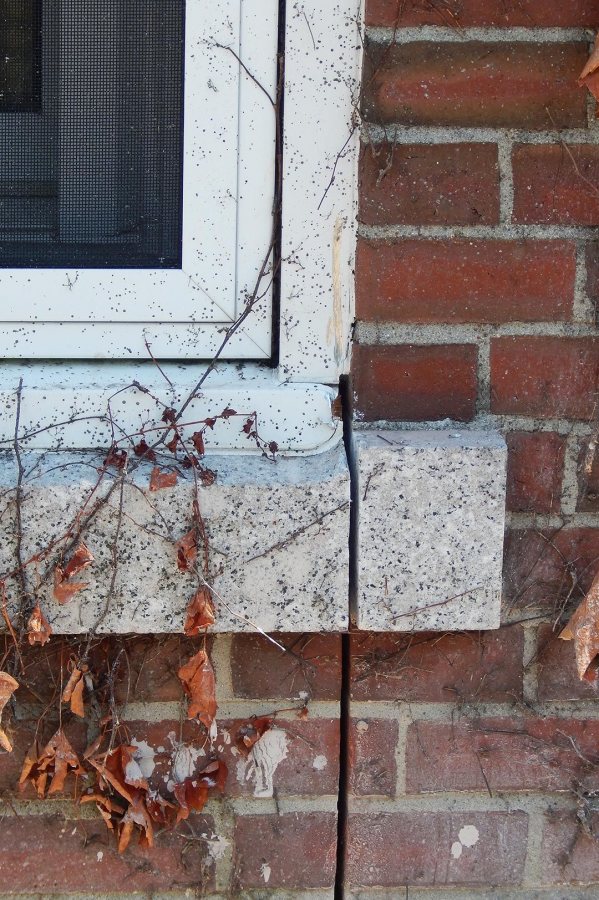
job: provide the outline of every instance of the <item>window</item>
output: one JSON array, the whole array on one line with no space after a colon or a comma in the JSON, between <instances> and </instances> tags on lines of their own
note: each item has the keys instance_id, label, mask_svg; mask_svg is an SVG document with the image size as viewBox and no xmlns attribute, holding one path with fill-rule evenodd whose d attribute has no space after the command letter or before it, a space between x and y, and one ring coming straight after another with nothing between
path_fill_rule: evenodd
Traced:
<instances>
[{"instance_id":1,"label":"window","mask_svg":"<svg viewBox=\"0 0 599 900\"><path fill-rule=\"evenodd\" d=\"M39 0L0 0L5 63L0 75L0 238L1 354L15 363L2 369L2 390L10 393L24 360L82 360L49 370L46 363L28 363L28 375L47 396L49 379L79 402L122 375L123 370L100 360L148 361L148 346L156 358L186 363L176 372L177 383L194 383L194 362L213 357L225 330L238 317L255 283L272 234L277 121L271 100L277 96L278 55L285 47L284 114L281 167L283 182L278 295L266 277L261 303L229 342L222 358L279 364L274 370L245 369L246 384L268 382L269 391L288 381L333 385L346 367L352 303L354 225L355 133L353 106L359 75L358 1L293 2L280 0ZM237 368L219 373L228 383L240 378Z\"/></svg>"}]
</instances>

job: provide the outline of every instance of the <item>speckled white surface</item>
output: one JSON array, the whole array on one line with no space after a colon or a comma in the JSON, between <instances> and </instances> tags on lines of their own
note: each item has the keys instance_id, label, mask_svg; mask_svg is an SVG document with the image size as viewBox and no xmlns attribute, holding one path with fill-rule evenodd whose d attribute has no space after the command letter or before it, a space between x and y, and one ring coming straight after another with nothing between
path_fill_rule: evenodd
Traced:
<instances>
[{"instance_id":1,"label":"speckled white surface","mask_svg":"<svg viewBox=\"0 0 599 900\"><path fill-rule=\"evenodd\" d=\"M447 431L393 431L357 433L354 440L359 478L359 564L356 619L360 628L370 630L418 630L493 629L500 625L501 570L504 528L506 445L499 434L455 430Z\"/></svg>"},{"instance_id":2,"label":"speckled white surface","mask_svg":"<svg viewBox=\"0 0 599 900\"><path fill-rule=\"evenodd\" d=\"M217 631L254 631L253 623L265 631L334 631L348 628L348 571L349 475L342 445L321 455L273 461L240 455L206 457L206 464L218 473L216 484L200 490L200 504L210 544L211 582L216 590ZM143 466L125 488L114 594L108 601L108 612L97 631L107 633L181 632L185 608L196 584L192 576L177 570L175 541L191 528L192 480L180 478L176 487L151 493L147 490L150 467ZM28 476L24 484L23 521L23 552L29 558L60 534L73 518L94 481L102 455L68 452L24 455ZM48 578L57 560L28 567L28 583L36 592L56 634L88 632L98 620L109 596L118 503L116 491L84 537L96 560L76 578L90 584L63 607L54 600ZM0 455L0 578L14 568L14 489L16 474L12 454ZM14 596L15 581L7 578L8 597Z\"/></svg>"}]
</instances>

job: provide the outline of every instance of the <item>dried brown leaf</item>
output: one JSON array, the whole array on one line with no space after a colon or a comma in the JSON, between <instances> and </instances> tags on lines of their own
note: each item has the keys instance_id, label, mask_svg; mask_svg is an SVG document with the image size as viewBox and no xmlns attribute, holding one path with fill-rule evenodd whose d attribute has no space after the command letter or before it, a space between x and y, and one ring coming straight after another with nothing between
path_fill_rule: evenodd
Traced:
<instances>
[{"instance_id":1,"label":"dried brown leaf","mask_svg":"<svg viewBox=\"0 0 599 900\"><path fill-rule=\"evenodd\" d=\"M223 792L226 781L228 771L225 763L221 760L212 760L200 773L195 773L174 787L174 793L179 805L176 819L177 823L182 820L188 818L190 811L200 812L206 803L210 789L216 788Z\"/></svg>"},{"instance_id":2,"label":"dried brown leaf","mask_svg":"<svg viewBox=\"0 0 599 900\"><path fill-rule=\"evenodd\" d=\"M37 603L31 614L27 624L27 637L30 645L34 645L38 643L43 646L47 643L52 633L52 629L49 623L38 604Z\"/></svg>"},{"instance_id":3,"label":"dried brown leaf","mask_svg":"<svg viewBox=\"0 0 599 900\"><path fill-rule=\"evenodd\" d=\"M70 602L75 594L89 586L88 582L68 582L64 580L64 573L60 566L56 566L54 573L54 582L53 595L56 600L62 605Z\"/></svg>"},{"instance_id":4,"label":"dried brown leaf","mask_svg":"<svg viewBox=\"0 0 599 900\"><path fill-rule=\"evenodd\" d=\"M146 808L144 796L141 792L137 792L133 796L131 803L124 815L120 826L118 847L119 853L124 852L128 845L134 830L137 827L141 830L140 845L148 847L153 847L153 827L151 818Z\"/></svg>"},{"instance_id":5,"label":"dried brown leaf","mask_svg":"<svg viewBox=\"0 0 599 900\"><path fill-rule=\"evenodd\" d=\"M194 568L197 557L197 546L196 533L195 529L191 529L176 543L177 553L177 566L180 571L188 571Z\"/></svg>"},{"instance_id":6,"label":"dried brown leaf","mask_svg":"<svg viewBox=\"0 0 599 900\"><path fill-rule=\"evenodd\" d=\"M19 685L16 679L4 671L0 671L0 722L4 708L14 693L18 689ZM12 752L12 744L4 731L0 726L0 746L7 752Z\"/></svg>"},{"instance_id":7,"label":"dried brown leaf","mask_svg":"<svg viewBox=\"0 0 599 900\"><path fill-rule=\"evenodd\" d=\"M215 684L214 670L205 650L201 650L178 670L178 677L182 682L184 690L189 699L188 714L189 719L197 718L209 729L216 713Z\"/></svg>"},{"instance_id":8,"label":"dried brown leaf","mask_svg":"<svg viewBox=\"0 0 599 900\"><path fill-rule=\"evenodd\" d=\"M67 564L62 568L63 578L66 579L71 578L89 566L94 560L94 556L84 543L80 542Z\"/></svg>"},{"instance_id":9,"label":"dried brown leaf","mask_svg":"<svg viewBox=\"0 0 599 900\"><path fill-rule=\"evenodd\" d=\"M195 449L200 456L203 456L205 453L205 446L203 432L198 430L197 432L192 433L191 440Z\"/></svg>"},{"instance_id":10,"label":"dried brown leaf","mask_svg":"<svg viewBox=\"0 0 599 900\"><path fill-rule=\"evenodd\" d=\"M237 732L236 739L236 745L238 749L243 755L247 756L252 748L263 735L267 731L272 727L273 721L273 717L267 716L254 718L240 726Z\"/></svg>"},{"instance_id":11,"label":"dried brown leaf","mask_svg":"<svg viewBox=\"0 0 599 900\"><path fill-rule=\"evenodd\" d=\"M70 700L70 706L72 713L81 718L85 718L85 712L83 699L84 681L82 676L77 683L73 691Z\"/></svg>"},{"instance_id":12,"label":"dried brown leaf","mask_svg":"<svg viewBox=\"0 0 599 900\"><path fill-rule=\"evenodd\" d=\"M599 654L599 571L593 581L590 588L585 597L559 636L562 640L573 640L575 649L576 661L579 678L584 680L594 681L596 676L595 668L592 663Z\"/></svg>"},{"instance_id":13,"label":"dried brown leaf","mask_svg":"<svg viewBox=\"0 0 599 900\"><path fill-rule=\"evenodd\" d=\"M82 670L76 667L74 667L64 688L62 695L62 702L66 703L70 701L74 688L80 680L82 676Z\"/></svg>"},{"instance_id":14,"label":"dried brown leaf","mask_svg":"<svg viewBox=\"0 0 599 900\"><path fill-rule=\"evenodd\" d=\"M163 472L157 466L152 469L150 478L149 489L151 491L156 491L171 487L173 487L177 482L177 474L175 471L171 472Z\"/></svg>"},{"instance_id":15,"label":"dried brown leaf","mask_svg":"<svg viewBox=\"0 0 599 900\"><path fill-rule=\"evenodd\" d=\"M186 610L186 618L184 626L184 633L188 636L195 636L214 624L215 620L215 611L210 592L208 588L202 587L194 594L190 600Z\"/></svg>"},{"instance_id":16,"label":"dried brown leaf","mask_svg":"<svg viewBox=\"0 0 599 900\"><path fill-rule=\"evenodd\" d=\"M596 99L599 99L599 33L596 37L592 52L579 77L578 82L579 86L586 86L587 88ZM599 118L599 107L596 114Z\"/></svg>"},{"instance_id":17,"label":"dried brown leaf","mask_svg":"<svg viewBox=\"0 0 599 900\"><path fill-rule=\"evenodd\" d=\"M37 759L30 766L30 760L25 760L28 767L27 773L24 765L20 781L23 786L27 780L31 780L35 785L40 798L44 797L48 778L51 778L48 795L63 791L68 771L80 776L86 772L80 764L79 759L63 731L59 729L48 742Z\"/></svg>"}]
</instances>

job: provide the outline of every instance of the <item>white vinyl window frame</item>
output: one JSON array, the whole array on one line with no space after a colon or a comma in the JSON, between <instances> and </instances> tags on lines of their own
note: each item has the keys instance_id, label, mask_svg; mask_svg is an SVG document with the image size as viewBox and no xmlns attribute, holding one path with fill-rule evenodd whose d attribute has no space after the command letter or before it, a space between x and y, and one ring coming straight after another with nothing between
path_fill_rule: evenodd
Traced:
<instances>
[{"instance_id":1,"label":"white vinyl window frame","mask_svg":"<svg viewBox=\"0 0 599 900\"><path fill-rule=\"evenodd\" d=\"M288 435L279 445L288 452L316 452L339 440L340 430L330 411L339 376L348 371L354 300L354 261L358 133L356 115L361 58L361 0L286 0L285 71L281 230L280 305L278 312L278 367L265 369L252 362L241 368L223 363L202 393L207 403L213 391L215 404L242 391L247 406L258 411L265 425ZM58 412L97 403L126 375L151 385L157 372L151 362L92 363L98 345L106 356L136 357L125 334L139 326L130 322L72 322L66 316L59 321L25 322L4 322L1 330L27 336L26 363L5 362L0 377L0 398L10 410L17 374L24 372L23 417L38 423L40 402L53 404ZM231 227L231 217L223 204L215 203L205 179L195 180L189 165L184 191L184 238L193 242L194 192L219 213L208 237L224 255L221 269L193 287L192 295L215 320L195 325L193 320L168 322L164 329L144 322L144 333L156 358L172 358L172 346L190 345L170 371L182 396L196 382L205 362L220 342L224 328L237 317L244 293L239 284L250 285L270 236L270 216L260 215L254 200L239 195L242 210L234 226L247 235L247 267L235 275L222 247L224 230ZM269 3L258 0L186 0L185 157L213 152L216 165L224 143L218 140L207 150L199 108L194 108L194 79L209 76L210 66L231 66L230 55L214 45L237 46L231 42L232 19L222 18L223 8L240 6L249 30L276 29L276 20L264 16ZM118 279L121 290L130 291L148 274L160 284L172 275L185 290L195 278L186 266L195 251L189 245L182 270L78 271L74 287L63 270L10 271L30 293L32 273L46 292L49 274L63 291L63 312L73 302L75 289L82 302L97 307L99 295ZM261 119L247 120L246 138L240 125L240 147L248 147L248 156L239 155L234 164L236 188L252 168L274 153L273 110L266 96L256 112L260 92L246 76L237 103L247 102ZM270 314L252 314L226 350L231 359L265 360L271 355ZM272 66L265 66L257 48L253 56L246 41L244 63L274 95L276 74ZM57 342L68 347L70 362L47 364L32 361ZM181 320L178 294L167 289L159 302ZM243 449L243 442L225 437L215 439L215 449ZM122 328L124 353L105 353ZM213 335L207 351L197 351L200 330ZM86 429L72 446L91 446L95 436ZM271 200L272 186L269 172L264 185L262 211ZM73 352L72 329L78 327L83 353ZM289 403L294 383L293 404L301 404L301 428ZM198 63L194 38L203 42ZM210 35L213 51L206 53L206 34ZM132 401L132 425L139 416ZM209 98L220 108L217 92Z\"/></svg>"}]
</instances>

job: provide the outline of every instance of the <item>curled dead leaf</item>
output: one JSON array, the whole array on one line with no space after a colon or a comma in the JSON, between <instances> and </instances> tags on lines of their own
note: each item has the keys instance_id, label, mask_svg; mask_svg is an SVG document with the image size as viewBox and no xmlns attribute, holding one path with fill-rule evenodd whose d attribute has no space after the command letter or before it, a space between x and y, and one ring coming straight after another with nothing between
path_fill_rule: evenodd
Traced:
<instances>
[{"instance_id":1,"label":"curled dead leaf","mask_svg":"<svg viewBox=\"0 0 599 900\"><path fill-rule=\"evenodd\" d=\"M579 77L578 82L579 86L586 86L587 88L596 99L599 99L599 33L595 39L593 50ZM599 106L595 114L599 117Z\"/></svg>"},{"instance_id":2,"label":"curled dead leaf","mask_svg":"<svg viewBox=\"0 0 599 900\"><path fill-rule=\"evenodd\" d=\"M585 597L559 636L563 640L573 640L575 651L578 675L581 680L595 681L597 674L597 667L596 658L599 654L599 571L593 581Z\"/></svg>"},{"instance_id":3,"label":"curled dead leaf","mask_svg":"<svg viewBox=\"0 0 599 900\"><path fill-rule=\"evenodd\" d=\"M199 812L203 809L208 797L209 790L215 788L223 792L228 772L225 763L221 760L213 760L205 766L203 770L190 776L174 787L174 793L179 805L176 822L187 819L191 811Z\"/></svg>"},{"instance_id":4,"label":"curled dead leaf","mask_svg":"<svg viewBox=\"0 0 599 900\"><path fill-rule=\"evenodd\" d=\"M195 529L191 529L176 543L177 553L177 566L180 571L189 571L194 567L197 557L197 546L196 533Z\"/></svg>"},{"instance_id":5,"label":"curled dead leaf","mask_svg":"<svg viewBox=\"0 0 599 900\"><path fill-rule=\"evenodd\" d=\"M85 772L76 754L63 731L59 729L42 750L41 754L37 755L37 743L31 747L25 759L18 786L23 789L29 780L33 783L40 798L46 796L46 786L49 778L51 782L47 792L48 795L63 791L68 772L82 776Z\"/></svg>"},{"instance_id":6,"label":"curled dead leaf","mask_svg":"<svg viewBox=\"0 0 599 900\"><path fill-rule=\"evenodd\" d=\"M208 588L202 587L193 595L188 604L186 611L186 619L184 625L184 633L188 636L195 636L214 624L215 620L215 611L210 592Z\"/></svg>"},{"instance_id":7,"label":"curled dead leaf","mask_svg":"<svg viewBox=\"0 0 599 900\"><path fill-rule=\"evenodd\" d=\"M64 566L56 566L54 573L54 588L53 593L55 598L60 604L64 604L72 600L73 596L81 590L89 586L88 582L75 582L69 581L69 579L88 567L94 560L94 556L82 541L74 552L71 558Z\"/></svg>"},{"instance_id":8,"label":"curled dead leaf","mask_svg":"<svg viewBox=\"0 0 599 900\"><path fill-rule=\"evenodd\" d=\"M169 472L162 472L159 467L155 466L152 470L150 478L149 489L151 492L173 487L177 482L177 474L175 471Z\"/></svg>"},{"instance_id":9,"label":"curled dead leaf","mask_svg":"<svg viewBox=\"0 0 599 900\"><path fill-rule=\"evenodd\" d=\"M178 670L178 676L182 683L185 693L189 699L188 712L188 719L198 718L208 729L212 725L217 707L215 696L215 682L214 671L207 654L204 650L200 651Z\"/></svg>"},{"instance_id":10,"label":"curled dead leaf","mask_svg":"<svg viewBox=\"0 0 599 900\"><path fill-rule=\"evenodd\" d=\"M52 629L49 623L38 604L36 604L29 618L27 625L27 637L30 645L34 645L38 643L43 646L47 643L52 633Z\"/></svg>"},{"instance_id":11,"label":"curled dead leaf","mask_svg":"<svg viewBox=\"0 0 599 900\"><path fill-rule=\"evenodd\" d=\"M72 712L83 719L85 715L83 699L84 681L83 675L87 667L82 666L81 669L75 667L72 672L62 694L62 702L69 703Z\"/></svg>"},{"instance_id":12,"label":"curled dead leaf","mask_svg":"<svg viewBox=\"0 0 599 900\"><path fill-rule=\"evenodd\" d=\"M205 444L202 430L192 433L191 440L195 449L200 456L203 456L205 453Z\"/></svg>"},{"instance_id":13,"label":"curled dead leaf","mask_svg":"<svg viewBox=\"0 0 599 900\"><path fill-rule=\"evenodd\" d=\"M260 739L266 731L270 730L274 721L273 717L267 716L253 718L239 727L236 737L236 745L238 750L245 756L249 755L252 748Z\"/></svg>"},{"instance_id":14,"label":"curled dead leaf","mask_svg":"<svg viewBox=\"0 0 599 900\"><path fill-rule=\"evenodd\" d=\"M0 671L0 723L4 708L14 693L18 689L19 685L16 679L4 671ZM0 746L7 752L12 752L12 744L2 727L0 727Z\"/></svg>"},{"instance_id":15,"label":"curled dead leaf","mask_svg":"<svg viewBox=\"0 0 599 900\"><path fill-rule=\"evenodd\" d=\"M84 543L80 542L67 563L63 569L63 577L66 579L73 577L86 568L94 561L94 556Z\"/></svg>"}]
</instances>

